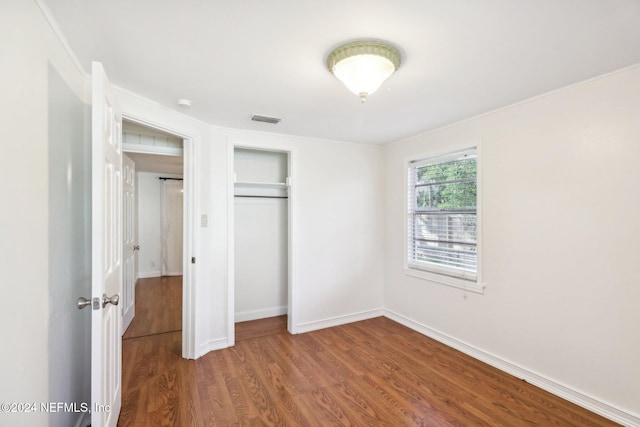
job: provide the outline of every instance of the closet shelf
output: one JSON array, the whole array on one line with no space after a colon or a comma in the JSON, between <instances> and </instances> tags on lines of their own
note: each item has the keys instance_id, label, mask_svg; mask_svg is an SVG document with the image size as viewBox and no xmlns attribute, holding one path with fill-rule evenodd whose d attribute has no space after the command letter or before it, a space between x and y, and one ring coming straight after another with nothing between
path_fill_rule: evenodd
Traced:
<instances>
[{"instance_id":1,"label":"closet shelf","mask_svg":"<svg viewBox=\"0 0 640 427\"><path fill-rule=\"evenodd\" d=\"M235 182L234 186L241 188L249 187L272 188L285 188L287 187L286 183L280 183L258 182Z\"/></svg>"},{"instance_id":2,"label":"closet shelf","mask_svg":"<svg viewBox=\"0 0 640 427\"><path fill-rule=\"evenodd\" d=\"M287 198L288 188L287 183L263 182L243 182L235 182L234 189L234 197L247 197L270 198Z\"/></svg>"}]
</instances>

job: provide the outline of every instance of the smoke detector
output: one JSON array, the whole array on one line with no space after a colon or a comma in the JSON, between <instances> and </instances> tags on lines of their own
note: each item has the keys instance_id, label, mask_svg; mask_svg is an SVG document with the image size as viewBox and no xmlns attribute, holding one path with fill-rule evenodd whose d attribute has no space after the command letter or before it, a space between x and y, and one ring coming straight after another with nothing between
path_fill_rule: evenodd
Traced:
<instances>
[{"instance_id":1,"label":"smoke detector","mask_svg":"<svg viewBox=\"0 0 640 427\"><path fill-rule=\"evenodd\" d=\"M192 106L192 104L191 100L187 99L179 99L177 102L178 106L185 108L188 108Z\"/></svg>"}]
</instances>

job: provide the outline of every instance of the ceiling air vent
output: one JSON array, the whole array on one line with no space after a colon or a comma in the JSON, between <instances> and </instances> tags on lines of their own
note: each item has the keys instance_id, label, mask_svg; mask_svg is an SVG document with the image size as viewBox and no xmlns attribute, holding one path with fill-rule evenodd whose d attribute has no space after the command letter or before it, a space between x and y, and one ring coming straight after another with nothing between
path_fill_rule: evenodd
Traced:
<instances>
[{"instance_id":1,"label":"ceiling air vent","mask_svg":"<svg viewBox=\"0 0 640 427\"><path fill-rule=\"evenodd\" d=\"M280 122L282 120L279 118L272 117L260 115L253 114L255 115L250 116L252 121L263 122L272 124L276 124Z\"/></svg>"}]
</instances>

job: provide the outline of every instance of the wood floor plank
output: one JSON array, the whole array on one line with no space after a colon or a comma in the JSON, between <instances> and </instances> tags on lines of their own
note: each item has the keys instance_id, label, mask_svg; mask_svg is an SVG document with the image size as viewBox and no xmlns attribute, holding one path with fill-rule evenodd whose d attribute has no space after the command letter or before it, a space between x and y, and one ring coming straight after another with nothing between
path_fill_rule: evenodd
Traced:
<instances>
[{"instance_id":1,"label":"wood floor plank","mask_svg":"<svg viewBox=\"0 0 640 427\"><path fill-rule=\"evenodd\" d=\"M446 414L438 412L432 408L420 405L413 399L408 396L403 396L399 394L390 392L388 385L383 379L374 375L364 375L362 378L364 384L376 393L377 399L385 402L390 411L400 413L402 417L408 420L407 425L436 425L441 426L452 425L453 418L447 419Z\"/></svg>"},{"instance_id":2,"label":"wood floor plank","mask_svg":"<svg viewBox=\"0 0 640 427\"><path fill-rule=\"evenodd\" d=\"M277 316L274 317L256 320L253 321L239 322L235 324L235 338L236 342L280 333L286 331L287 325L286 316Z\"/></svg>"},{"instance_id":3,"label":"wood floor plank","mask_svg":"<svg viewBox=\"0 0 640 427\"><path fill-rule=\"evenodd\" d=\"M236 330L239 334L235 347L208 353L196 361L181 359L181 331L129 338L123 341L123 403L118 426L427 426L610 426L614 423L413 331L387 318L377 318L300 335L290 335L286 330L286 316L238 324ZM153 330L149 325L140 325L137 330ZM147 320L157 326L165 321Z\"/></svg>"}]
</instances>

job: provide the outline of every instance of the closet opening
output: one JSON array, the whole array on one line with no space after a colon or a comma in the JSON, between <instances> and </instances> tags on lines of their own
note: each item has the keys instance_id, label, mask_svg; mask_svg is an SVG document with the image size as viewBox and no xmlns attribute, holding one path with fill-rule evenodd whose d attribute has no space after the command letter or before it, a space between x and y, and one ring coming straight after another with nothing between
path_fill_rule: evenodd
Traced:
<instances>
[{"instance_id":1,"label":"closet opening","mask_svg":"<svg viewBox=\"0 0 640 427\"><path fill-rule=\"evenodd\" d=\"M234 146L233 151L234 190L233 195L234 298L233 319L235 324L234 339L244 339L247 328L256 334L254 326L263 329L286 329L289 314L290 278L290 153L285 151L250 148Z\"/></svg>"}]
</instances>

